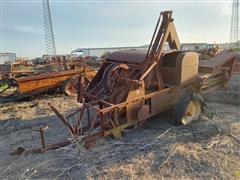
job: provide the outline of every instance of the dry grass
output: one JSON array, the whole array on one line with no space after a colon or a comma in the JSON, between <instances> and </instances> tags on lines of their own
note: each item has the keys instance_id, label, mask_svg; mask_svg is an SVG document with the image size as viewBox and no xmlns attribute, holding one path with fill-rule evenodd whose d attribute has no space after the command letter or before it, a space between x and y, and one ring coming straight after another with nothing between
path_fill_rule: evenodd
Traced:
<instances>
[{"instance_id":1,"label":"dry grass","mask_svg":"<svg viewBox=\"0 0 240 180\"><path fill-rule=\"evenodd\" d=\"M238 78L234 78L228 91L218 91L206 96L209 103L204 113L199 121L188 126L173 126L168 123L169 115L164 115L152 119L143 127L124 134L122 140L114 140L110 138L100 139L96 147L90 150L83 149L81 144L75 144L54 151L50 151L43 154L35 154L23 156L9 156L9 151L20 145L27 147L35 147L39 145L39 139L38 135L30 130L32 124L45 121L49 124L50 130L46 131L46 139L47 143L55 142L62 138L63 139L69 136L60 122L53 116L51 111L45 106L45 102L49 99L41 99L36 106L30 107L33 102L29 102L7 105L0 108L5 112L0 113L2 120L0 126L0 153L1 157L0 170L0 179L240 179L240 131L239 106L236 97L240 97L236 84L239 83ZM67 101L66 97L53 97L51 100L57 107L63 111L67 110L70 103L73 104L74 100ZM33 119L34 116L39 116L39 119Z\"/></svg>"},{"instance_id":2,"label":"dry grass","mask_svg":"<svg viewBox=\"0 0 240 180\"><path fill-rule=\"evenodd\" d=\"M210 178L219 179L221 178L226 179L239 179L240 161L240 156L239 145L232 141L232 139L226 135L220 135L204 143L181 143L177 142L169 146L169 148L167 152L163 154L160 152L150 150L139 154L124 160L117 163L107 165L102 168L95 168L99 171L92 171L88 176L89 179L101 178L106 179L163 179L161 178L182 179ZM227 144L228 148L225 148Z\"/></svg>"}]
</instances>

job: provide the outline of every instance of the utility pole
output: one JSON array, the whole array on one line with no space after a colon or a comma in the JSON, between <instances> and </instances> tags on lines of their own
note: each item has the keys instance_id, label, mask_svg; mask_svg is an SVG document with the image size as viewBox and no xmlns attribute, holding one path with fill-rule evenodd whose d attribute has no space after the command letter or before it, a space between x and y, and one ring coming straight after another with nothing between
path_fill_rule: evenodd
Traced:
<instances>
[{"instance_id":1,"label":"utility pole","mask_svg":"<svg viewBox=\"0 0 240 180\"><path fill-rule=\"evenodd\" d=\"M46 53L48 55L56 55L56 51L54 37L52 22L51 17L49 2L49 0L43 0L43 9L44 23L45 37Z\"/></svg>"},{"instance_id":2,"label":"utility pole","mask_svg":"<svg viewBox=\"0 0 240 180\"><path fill-rule=\"evenodd\" d=\"M230 39L230 48L240 48L239 33L239 0L233 0L232 7L232 15L231 22Z\"/></svg>"}]
</instances>

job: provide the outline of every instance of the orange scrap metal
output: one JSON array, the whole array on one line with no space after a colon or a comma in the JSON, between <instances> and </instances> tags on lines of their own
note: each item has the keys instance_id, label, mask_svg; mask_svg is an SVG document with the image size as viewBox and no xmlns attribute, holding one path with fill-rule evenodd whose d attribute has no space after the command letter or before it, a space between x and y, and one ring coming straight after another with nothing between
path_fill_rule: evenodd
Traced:
<instances>
[{"instance_id":1,"label":"orange scrap metal","mask_svg":"<svg viewBox=\"0 0 240 180\"><path fill-rule=\"evenodd\" d=\"M58 71L41 73L35 74L37 72L31 71L33 72L27 74L17 71L5 71L8 73L2 74L4 78L0 80L0 87L2 84L4 89L0 91L0 102L3 103L11 101L17 100L31 96L42 92L46 92L50 90L54 90L59 89L64 90L66 94L70 95L74 95L76 91L77 81L77 77L84 74L85 78L88 82L95 76L96 70L89 66L85 65L83 60L84 59L81 58L71 61L67 64L67 61L61 62L60 60L57 65L56 63L48 67L56 66L58 69ZM15 78L16 73L19 74ZM4 84L8 84L6 88ZM61 58L57 57L58 61ZM66 65L71 64L68 66Z\"/></svg>"},{"instance_id":2,"label":"orange scrap metal","mask_svg":"<svg viewBox=\"0 0 240 180\"><path fill-rule=\"evenodd\" d=\"M63 81L73 77L80 74L83 71L79 70L67 70L69 71L56 72L46 73L44 74L31 77L16 78L16 81L18 85L20 94L27 93L37 90L52 87L59 85L59 83L63 82ZM87 80L88 79L92 79L95 75L96 74L95 70L88 68L87 67L85 71L86 75Z\"/></svg>"}]
</instances>

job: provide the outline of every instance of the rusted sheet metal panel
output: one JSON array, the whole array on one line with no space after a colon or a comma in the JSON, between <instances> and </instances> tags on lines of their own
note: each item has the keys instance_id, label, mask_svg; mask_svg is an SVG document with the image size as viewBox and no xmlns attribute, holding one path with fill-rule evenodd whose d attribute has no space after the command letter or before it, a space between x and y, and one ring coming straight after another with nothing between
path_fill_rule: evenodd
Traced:
<instances>
[{"instance_id":1,"label":"rusted sheet metal panel","mask_svg":"<svg viewBox=\"0 0 240 180\"><path fill-rule=\"evenodd\" d=\"M19 92L21 93L30 92L37 89L42 88L49 86L54 86L63 81L75 75L80 71L78 70L73 70L69 71L57 72L47 73L42 75L38 75L33 77L17 78L16 80L19 86Z\"/></svg>"},{"instance_id":2,"label":"rusted sheet metal panel","mask_svg":"<svg viewBox=\"0 0 240 180\"><path fill-rule=\"evenodd\" d=\"M146 51L134 50L128 50L126 51L121 51L115 52L108 56L107 59L108 60L112 61L116 61L124 63L125 62L130 63L139 64L143 61L144 61L146 57L146 53L147 53Z\"/></svg>"},{"instance_id":3,"label":"rusted sheet metal panel","mask_svg":"<svg viewBox=\"0 0 240 180\"><path fill-rule=\"evenodd\" d=\"M19 94L29 92L39 89L44 88L53 87L66 80L80 73L80 72L84 72L83 69L78 69L76 70L71 70L59 72L53 72L40 75L37 75L33 77L29 77L17 78L16 80L19 87ZM96 74L94 70L88 68L85 70L87 74L87 78L93 78L95 75Z\"/></svg>"},{"instance_id":4,"label":"rusted sheet metal panel","mask_svg":"<svg viewBox=\"0 0 240 180\"><path fill-rule=\"evenodd\" d=\"M53 78L63 76L75 75L76 74L80 71L78 70L69 70L71 71L67 71L55 72L47 73L40 75L39 75L32 77L28 77L18 78L16 79L18 83L19 82L24 82L36 80L40 80L48 78Z\"/></svg>"},{"instance_id":5,"label":"rusted sheet metal panel","mask_svg":"<svg viewBox=\"0 0 240 180\"><path fill-rule=\"evenodd\" d=\"M56 86L59 83L75 75L80 71L78 70L70 70L72 71L67 71L57 72L47 73L42 75L38 75L33 77L29 77L17 78L16 80L19 87L19 92L20 94L23 93L31 92L38 89L50 87Z\"/></svg>"},{"instance_id":6,"label":"rusted sheet metal panel","mask_svg":"<svg viewBox=\"0 0 240 180\"><path fill-rule=\"evenodd\" d=\"M73 74L67 74L65 75L61 75L57 76L47 77L39 79L34 79L26 81L19 81L17 82L19 87L19 92L20 94L34 91L35 90L42 88L45 88L55 86L59 83L75 75Z\"/></svg>"}]
</instances>

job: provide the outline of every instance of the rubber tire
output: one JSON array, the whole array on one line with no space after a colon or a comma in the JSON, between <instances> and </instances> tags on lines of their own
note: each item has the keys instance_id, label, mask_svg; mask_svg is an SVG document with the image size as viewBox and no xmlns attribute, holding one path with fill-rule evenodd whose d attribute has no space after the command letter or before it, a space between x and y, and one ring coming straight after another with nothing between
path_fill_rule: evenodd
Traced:
<instances>
[{"instance_id":1,"label":"rubber tire","mask_svg":"<svg viewBox=\"0 0 240 180\"><path fill-rule=\"evenodd\" d=\"M196 121L199 117L203 109L204 104L204 100L200 94L194 93L189 95L186 95L188 94L183 95L179 102L175 106L173 114L174 114L173 121L174 124L179 125L186 125L190 124L194 121ZM185 124L182 122L183 118L188 106L189 106L191 102L195 104L195 109L197 113L196 113L194 118L189 123Z\"/></svg>"},{"instance_id":2,"label":"rubber tire","mask_svg":"<svg viewBox=\"0 0 240 180\"><path fill-rule=\"evenodd\" d=\"M183 117L188 105L189 104L191 100L190 95L183 95L180 100L179 100L175 106L174 110L173 111L173 119L172 123L176 125L182 125L181 122L182 117Z\"/></svg>"}]
</instances>

